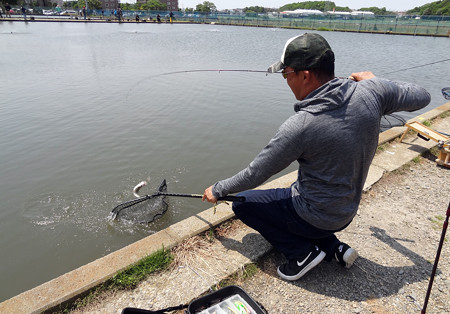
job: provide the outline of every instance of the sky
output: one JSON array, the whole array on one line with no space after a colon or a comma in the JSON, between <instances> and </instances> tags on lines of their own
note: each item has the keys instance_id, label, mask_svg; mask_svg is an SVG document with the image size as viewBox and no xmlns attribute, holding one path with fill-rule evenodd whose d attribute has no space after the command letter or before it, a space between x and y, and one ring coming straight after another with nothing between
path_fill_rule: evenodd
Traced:
<instances>
[{"instance_id":1,"label":"sky","mask_svg":"<svg viewBox=\"0 0 450 314\"><path fill-rule=\"evenodd\" d=\"M351 9L357 9L365 7L374 7L385 8L390 11L405 11L434 1L436 0L336 0L332 1L338 6L347 7L347 6ZM249 0L245 1L235 0L207 0L215 4L218 10L240 8L255 6L269 7L278 8L286 4L295 3L305 1L299 0ZM177 0L180 8L195 8L197 4L203 3L206 0Z\"/></svg>"}]
</instances>

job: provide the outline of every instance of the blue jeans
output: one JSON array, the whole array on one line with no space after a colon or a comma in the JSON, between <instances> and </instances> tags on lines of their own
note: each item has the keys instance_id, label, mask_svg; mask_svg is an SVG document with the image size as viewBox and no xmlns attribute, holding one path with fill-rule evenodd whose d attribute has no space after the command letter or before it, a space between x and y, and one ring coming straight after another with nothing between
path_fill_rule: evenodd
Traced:
<instances>
[{"instance_id":1,"label":"blue jeans","mask_svg":"<svg viewBox=\"0 0 450 314\"><path fill-rule=\"evenodd\" d=\"M251 190L237 194L246 198L246 202L233 202L232 208L237 218L238 218L247 225L257 231L289 260L305 258L311 252L315 245L327 254L325 259L330 260L334 255L334 251L340 243L334 233L343 229L332 231L319 229L305 221L298 215L293 206L290 187L285 189Z\"/></svg>"}]
</instances>

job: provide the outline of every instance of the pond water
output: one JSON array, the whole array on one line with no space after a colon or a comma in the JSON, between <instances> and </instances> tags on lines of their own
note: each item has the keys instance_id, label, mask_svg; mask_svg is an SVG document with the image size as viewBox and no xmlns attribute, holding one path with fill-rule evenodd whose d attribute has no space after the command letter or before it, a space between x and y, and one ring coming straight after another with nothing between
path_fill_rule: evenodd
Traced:
<instances>
[{"instance_id":1,"label":"pond water","mask_svg":"<svg viewBox=\"0 0 450 314\"><path fill-rule=\"evenodd\" d=\"M142 189L142 193L151 194L163 178L167 179L169 193L202 193L207 186L244 168L275 133L278 127L293 111L294 98L284 80L277 74L237 72L182 72L191 70L222 69L264 70L279 58L286 39L299 34L298 30L205 25L44 23L0 22L0 148L0 248L2 259L0 266L0 301L4 300L133 242L210 207L202 201L182 198L172 199L170 208L163 218L147 226L131 226L108 222L107 217L113 206L133 198L131 189L141 180L149 180L149 186ZM354 71L371 70L377 75L447 59L450 43L447 38L415 37L323 32L336 54L336 76L347 76ZM387 78L420 83L432 93L432 103L425 111L445 103L439 91L449 85L450 67L449 62L433 64L386 75ZM403 115L407 119L418 113ZM282 173L294 170L294 165Z\"/></svg>"}]
</instances>

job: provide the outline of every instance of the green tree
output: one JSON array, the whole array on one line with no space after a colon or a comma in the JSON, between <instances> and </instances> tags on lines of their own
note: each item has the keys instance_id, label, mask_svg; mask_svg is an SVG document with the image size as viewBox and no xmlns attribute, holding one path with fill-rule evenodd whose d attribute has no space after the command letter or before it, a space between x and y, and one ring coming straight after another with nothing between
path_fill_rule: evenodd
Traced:
<instances>
[{"instance_id":1,"label":"green tree","mask_svg":"<svg viewBox=\"0 0 450 314\"><path fill-rule=\"evenodd\" d=\"M266 11L264 7L256 6L252 6L250 7L246 7L242 10L246 13L265 13Z\"/></svg>"},{"instance_id":2,"label":"green tree","mask_svg":"<svg viewBox=\"0 0 450 314\"><path fill-rule=\"evenodd\" d=\"M198 4L196 7L196 11L201 12L210 13L214 11L217 11L216 5L213 3L208 1L204 1L202 4Z\"/></svg>"},{"instance_id":3,"label":"green tree","mask_svg":"<svg viewBox=\"0 0 450 314\"><path fill-rule=\"evenodd\" d=\"M164 3L164 4L157 0L149 0L144 4L140 5L139 9L142 10L167 10L167 4Z\"/></svg>"},{"instance_id":4,"label":"green tree","mask_svg":"<svg viewBox=\"0 0 450 314\"><path fill-rule=\"evenodd\" d=\"M102 3L98 0L87 0L88 5L88 9L101 9L102 7ZM77 4L78 6L78 8L82 8L87 5L85 0L78 0Z\"/></svg>"},{"instance_id":5,"label":"green tree","mask_svg":"<svg viewBox=\"0 0 450 314\"><path fill-rule=\"evenodd\" d=\"M376 15L395 15L395 12L389 11L387 11L385 7L381 8L375 7L370 7L366 8L361 8L358 10L363 11L368 11L373 13Z\"/></svg>"},{"instance_id":6,"label":"green tree","mask_svg":"<svg viewBox=\"0 0 450 314\"><path fill-rule=\"evenodd\" d=\"M331 10L336 7L335 3L331 1L307 1L305 2L301 2L288 4L281 7L280 7L279 11L294 10L298 9L319 10L323 12Z\"/></svg>"},{"instance_id":7,"label":"green tree","mask_svg":"<svg viewBox=\"0 0 450 314\"><path fill-rule=\"evenodd\" d=\"M442 1L437 1L426 4L420 7L416 7L412 9L407 11L408 14L429 15L450 15L450 0L444 0Z\"/></svg>"}]
</instances>

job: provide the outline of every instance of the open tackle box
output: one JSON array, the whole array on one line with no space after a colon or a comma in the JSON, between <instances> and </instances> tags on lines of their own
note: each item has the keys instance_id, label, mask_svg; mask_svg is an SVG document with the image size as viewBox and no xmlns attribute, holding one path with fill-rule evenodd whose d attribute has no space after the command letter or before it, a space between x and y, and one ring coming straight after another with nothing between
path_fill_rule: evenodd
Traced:
<instances>
[{"instance_id":1,"label":"open tackle box","mask_svg":"<svg viewBox=\"0 0 450 314\"><path fill-rule=\"evenodd\" d=\"M192 301L187 307L186 313L189 314L266 314L256 302L240 287L232 285L221 289ZM122 312L122 314L135 314L142 313L155 314L166 313L166 311L177 309L186 308L186 306L181 306L155 311L132 308L125 308Z\"/></svg>"},{"instance_id":2,"label":"open tackle box","mask_svg":"<svg viewBox=\"0 0 450 314\"><path fill-rule=\"evenodd\" d=\"M191 303L188 308L188 313L192 314L266 314L258 305L244 290L237 286L228 286L196 300Z\"/></svg>"}]
</instances>

